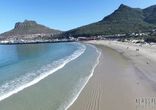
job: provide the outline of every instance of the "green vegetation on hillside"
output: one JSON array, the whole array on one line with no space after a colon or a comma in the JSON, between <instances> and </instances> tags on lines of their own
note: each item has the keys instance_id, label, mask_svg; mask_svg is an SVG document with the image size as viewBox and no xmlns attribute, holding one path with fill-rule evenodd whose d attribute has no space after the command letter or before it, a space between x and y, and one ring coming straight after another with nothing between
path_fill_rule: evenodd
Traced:
<instances>
[{"instance_id":1,"label":"green vegetation on hillside","mask_svg":"<svg viewBox=\"0 0 156 110\"><path fill-rule=\"evenodd\" d=\"M156 44L156 36L149 36L144 38L145 42L155 42Z\"/></svg>"},{"instance_id":2,"label":"green vegetation on hillside","mask_svg":"<svg viewBox=\"0 0 156 110\"><path fill-rule=\"evenodd\" d=\"M142 32L150 30L155 28L156 27L155 22L156 24L156 6L154 6L144 9L144 10L136 8L132 8L122 4L122 5L110 15L106 17L102 20L98 22L84 26L68 31L62 34L62 36L68 37L69 36L75 36L73 37L83 36L88 37L86 36L103 35L121 34L136 32Z\"/></svg>"}]
</instances>

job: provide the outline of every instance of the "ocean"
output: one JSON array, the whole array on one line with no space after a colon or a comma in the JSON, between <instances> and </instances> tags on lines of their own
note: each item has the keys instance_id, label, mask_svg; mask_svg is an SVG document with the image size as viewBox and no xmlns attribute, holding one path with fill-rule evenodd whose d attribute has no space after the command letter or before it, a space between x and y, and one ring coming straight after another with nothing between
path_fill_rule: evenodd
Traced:
<instances>
[{"instance_id":1,"label":"ocean","mask_svg":"<svg viewBox=\"0 0 156 110\"><path fill-rule=\"evenodd\" d=\"M34 44L12 45L0 45L0 109L5 110L65 110L71 106L76 99L86 84L93 74L94 69L97 64L100 53L95 47L87 44L77 43L48 43L46 44Z\"/></svg>"}]
</instances>

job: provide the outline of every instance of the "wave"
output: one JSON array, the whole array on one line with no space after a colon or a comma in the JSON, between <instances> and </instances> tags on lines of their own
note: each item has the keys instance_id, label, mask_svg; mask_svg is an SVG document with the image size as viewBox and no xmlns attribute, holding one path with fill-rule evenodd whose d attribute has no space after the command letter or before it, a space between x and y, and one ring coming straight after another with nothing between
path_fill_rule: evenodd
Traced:
<instances>
[{"instance_id":1,"label":"wave","mask_svg":"<svg viewBox=\"0 0 156 110\"><path fill-rule=\"evenodd\" d=\"M69 102L71 103L67 103L62 106L59 106L61 107L57 110L68 110L73 104L77 99L82 91L85 87L93 75L95 70L95 69L99 63L101 55L101 51L100 51L94 46L90 44L86 44L89 45L94 48L95 48L97 53L98 53L98 55L97 59L90 72L90 75L84 79L80 79L79 84L78 82L77 88L76 86L74 92L73 90L73 95L72 100L71 98ZM83 85L84 86L81 85L82 83Z\"/></svg>"},{"instance_id":2,"label":"wave","mask_svg":"<svg viewBox=\"0 0 156 110\"><path fill-rule=\"evenodd\" d=\"M85 52L86 48L86 46L82 44L78 43L75 43L78 45L78 49L75 51L69 56L67 56L63 58L53 62L52 64L48 64L42 67L37 71L36 72L26 73L25 75L15 79L6 83L1 86L0 87L0 92L1 96L0 97L0 101L1 101L21 91L26 88L31 86L37 83L43 79L47 77L57 71L65 66L65 65L73 60L74 60L80 56Z\"/></svg>"}]
</instances>

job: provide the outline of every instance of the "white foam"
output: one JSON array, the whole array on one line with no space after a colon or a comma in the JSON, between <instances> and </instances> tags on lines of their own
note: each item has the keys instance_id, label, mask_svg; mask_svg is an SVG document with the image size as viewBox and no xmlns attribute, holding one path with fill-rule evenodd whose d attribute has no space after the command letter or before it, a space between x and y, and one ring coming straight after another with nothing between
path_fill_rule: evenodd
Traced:
<instances>
[{"instance_id":1,"label":"white foam","mask_svg":"<svg viewBox=\"0 0 156 110\"><path fill-rule=\"evenodd\" d=\"M98 56L96 61L95 64L91 70L91 74L88 77L87 76L83 85L82 87L80 87L80 89L78 91L77 90L74 90L78 92L73 92L77 94L74 94L75 96L71 99L71 102L67 106L65 104L64 107L59 108L58 110L62 110L62 108L64 108L64 110L68 110L68 108L70 108L71 105L73 105L73 103L76 101L83 89L84 89L88 82L88 83L92 76L93 76L96 67L97 67L97 65L99 64L100 58L101 57L101 52L95 46L88 44L89 45L96 49L96 51L98 53ZM81 82L81 81L80 82ZM65 106L66 106L66 107Z\"/></svg>"},{"instance_id":2,"label":"white foam","mask_svg":"<svg viewBox=\"0 0 156 110\"><path fill-rule=\"evenodd\" d=\"M65 66L65 65L73 60L74 60L80 56L85 52L86 48L86 46L81 44L77 43L79 45L79 49L77 50L71 55L57 61L56 61L51 64L49 64L43 67L39 70L37 72L31 73L28 74L22 77L16 79L5 84L0 87L0 93L4 95L2 95L0 97L0 101L1 101L21 91L26 88L31 86L37 83L43 79L47 77L57 71ZM34 78L31 82L30 79L31 79ZM38 76L35 75L37 74Z\"/></svg>"}]
</instances>

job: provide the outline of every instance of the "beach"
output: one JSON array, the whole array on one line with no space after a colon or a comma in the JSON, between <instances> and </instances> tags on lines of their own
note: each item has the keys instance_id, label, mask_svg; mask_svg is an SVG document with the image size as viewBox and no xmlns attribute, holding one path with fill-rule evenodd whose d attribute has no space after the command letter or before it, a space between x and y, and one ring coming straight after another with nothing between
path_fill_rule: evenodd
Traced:
<instances>
[{"instance_id":1,"label":"beach","mask_svg":"<svg viewBox=\"0 0 156 110\"><path fill-rule=\"evenodd\" d=\"M102 53L99 61L100 61L95 70L93 76L83 90L77 99L74 103L69 109L70 110L155 110L156 108L156 98L155 100L156 92L156 67L155 69L156 61L156 57L155 46L147 45L134 44L130 43L126 43L115 41L104 41L100 40L102 41L92 41L86 42L92 44L96 46L101 52Z\"/></svg>"},{"instance_id":2,"label":"beach","mask_svg":"<svg viewBox=\"0 0 156 110\"><path fill-rule=\"evenodd\" d=\"M54 44L39 44L17 45L8 45L0 46L0 51L7 54L1 55L0 59L7 62L0 62L0 67L1 65L0 72L1 75L0 80L0 110L65 110L70 107L77 98L80 93L88 81L92 76L94 68L97 64L97 58L99 54L97 50L94 46L90 45L83 44L77 43L58 43ZM6 83L2 83L3 79L8 79ZM12 50L8 52L8 48ZM14 62L18 57L18 61ZM10 62L8 65L8 58ZM15 75L13 77L8 75Z\"/></svg>"},{"instance_id":3,"label":"beach","mask_svg":"<svg viewBox=\"0 0 156 110\"><path fill-rule=\"evenodd\" d=\"M38 82L32 84L28 87L22 86L16 88L25 87L21 90L15 91L16 93L4 98L0 101L0 109L5 110L68 110L134 110L156 110L156 67L155 69L156 61L156 46L153 44L136 44L128 42L109 41L103 40L98 41L94 40L88 42L76 44L74 43L54 44L26 45L5 46L5 48L18 49L18 51L12 51L3 58L10 58L10 62L17 64L11 59L16 59L18 54L22 56L19 58L27 58L28 62L25 62L25 60L21 59L21 71L30 64L35 65L28 69L38 69L36 63L44 65L48 62L55 61L54 58L57 57L57 61L69 61L61 66L57 66L61 68L55 71L56 72L51 72L55 66L48 65L46 69L39 71L41 73L47 76L43 77L39 77L35 76ZM2 68L0 73L5 76L0 78L8 78L7 74L15 72L15 77L20 69L18 64L18 66L6 65L7 68ZM15 80L10 83L1 87L0 91L2 94L5 89L4 87L9 88L13 88L16 81L16 79L12 78ZM30 53L27 57L23 54L23 48ZM37 48L43 48L44 54L39 53ZM67 55L64 60L58 60L63 57L63 55ZM26 73L24 79L30 79ZM46 72L42 71L47 69L49 74L45 71ZM2 65L6 64L1 62L1 66ZM4 46L3 45L1 51L3 50ZM13 67L8 69L8 66ZM31 76L31 71L28 75ZM36 76L39 73L35 72ZM58 55L61 55L59 58Z\"/></svg>"}]
</instances>

